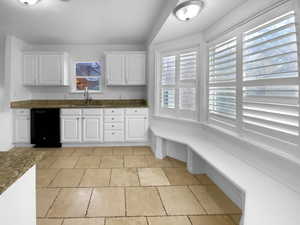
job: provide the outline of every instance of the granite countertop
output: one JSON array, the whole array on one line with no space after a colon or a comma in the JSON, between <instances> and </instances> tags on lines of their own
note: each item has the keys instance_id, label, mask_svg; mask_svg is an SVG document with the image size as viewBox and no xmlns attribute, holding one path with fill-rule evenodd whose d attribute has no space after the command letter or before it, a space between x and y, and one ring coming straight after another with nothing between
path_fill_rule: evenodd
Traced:
<instances>
[{"instance_id":1,"label":"granite countertop","mask_svg":"<svg viewBox=\"0 0 300 225\"><path fill-rule=\"evenodd\" d=\"M130 108L147 107L147 104L146 100L142 99L133 99L131 100L91 100L87 103L83 100L35 100L19 101L11 102L11 108Z\"/></svg>"},{"instance_id":2,"label":"granite countertop","mask_svg":"<svg viewBox=\"0 0 300 225\"><path fill-rule=\"evenodd\" d=\"M25 148L16 148L6 152L0 152L0 195L11 185L18 179L23 175L33 166L44 157L45 153L43 152L37 151L33 149Z\"/></svg>"}]
</instances>

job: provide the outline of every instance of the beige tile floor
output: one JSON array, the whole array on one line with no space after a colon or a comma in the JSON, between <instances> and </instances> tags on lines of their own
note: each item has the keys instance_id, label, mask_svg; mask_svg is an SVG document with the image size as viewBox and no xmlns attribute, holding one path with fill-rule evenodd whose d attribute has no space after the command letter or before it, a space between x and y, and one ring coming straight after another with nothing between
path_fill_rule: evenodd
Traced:
<instances>
[{"instance_id":1,"label":"beige tile floor","mask_svg":"<svg viewBox=\"0 0 300 225\"><path fill-rule=\"evenodd\" d=\"M37 209L38 225L238 225L241 214L241 210L204 174L192 175L186 169L186 164L177 160L169 158L162 160L156 159L148 147L99 147L95 148L70 148L39 150L46 152L46 157L37 165Z\"/></svg>"}]
</instances>

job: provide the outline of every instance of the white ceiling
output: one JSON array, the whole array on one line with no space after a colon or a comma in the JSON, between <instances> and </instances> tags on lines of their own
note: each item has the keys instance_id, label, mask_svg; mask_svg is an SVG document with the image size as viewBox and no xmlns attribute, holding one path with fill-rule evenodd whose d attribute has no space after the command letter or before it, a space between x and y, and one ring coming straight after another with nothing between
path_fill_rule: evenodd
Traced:
<instances>
[{"instance_id":1,"label":"white ceiling","mask_svg":"<svg viewBox=\"0 0 300 225\"><path fill-rule=\"evenodd\" d=\"M37 5L33 7L26 7L22 5L16 0L0 0L0 31L14 35L30 43L43 44L62 44L66 43L71 44L145 44L152 29L156 22L156 19L162 11L168 0L70 0L66 2L59 0L43 0Z\"/></svg>"},{"instance_id":2,"label":"white ceiling","mask_svg":"<svg viewBox=\"0 0 300 225\"><path fill-rule=\"evenodd\" d=\"M187 22L178 21L171 13L160 31L154 40L155 43L163 42L174 39L179 38L184 36L198 33L204 30L215 23L235 8L248 0L203 0L205 5L203 10L198 17L191 21Z\"/></svg>"}]
</instances>

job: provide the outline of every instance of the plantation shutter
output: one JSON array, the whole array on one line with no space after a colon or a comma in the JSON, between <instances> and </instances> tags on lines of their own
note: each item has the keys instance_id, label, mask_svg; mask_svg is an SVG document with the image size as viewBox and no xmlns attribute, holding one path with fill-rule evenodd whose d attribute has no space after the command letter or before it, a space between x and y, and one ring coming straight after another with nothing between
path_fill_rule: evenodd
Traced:
<instances>
[{"instance_id":1,"label":"plantation shutter","mask_svg":"<svg viewBox=\"0 0 300 225\"><path fill-rule=\"evenodd\" d=\"M265 134L289 141L295 142L299 133L299 89L298 52L296 32L295 16L294 12L290 12L244 33L243 38L243 120L244 128L253 131Z\"/></svg>"},{"instance_id":2,"label":"plantation shutter","mask_svg":"<svg viewBox=\"0 0 300 225\"><path fill-rule=\"evenodd\" d=\"M235 37L231 39L213 46L209 48L209 84L208 91L209 115L209 119L222 122L227 122L229 125L234 126L234 122L236 119L236 66L237 46L237 42Z\"/></svg>"},{"instance_id":3,"label":"plantation shutter","mask_svg":"<svg viewBox=\"0 0 300 225\"><path fill-rule=\"evenodd\" d=\"M196 88L197 66L197 58L198 54L197 51L193 50L194 51L186 51L179 54L179 88L179 109L182 110L192 110L192 111L196 110Z\"/></svg>"},{"instance_id":4,"label":"plantation shutter","mask_svg":"<svg viewBox=\"0 0 300 225\"><path fill-rule=\"evenodd\" d=\"M161 64L161 107L164 108L171 109L175 109L176 105L175 106L175 102L176 88L175 90L176 82L176 56L174 55L170 55L172 56L168 56L162 57Z\"/></svg>"},{"instance_id":5,"label":"plantation shutter","mask_svg":"<svg viewBox=\"0 0 300 225\"><path fill-rule=\"evenodd\" d=\"M195 100L196 94L196 88L180 88L179 91L179 99L180 109L183 110L196 110L196 98Z\"/></svg>"},{"instance_id":6,"label":"plantation shutter","mask_svg":"<svg viewBox=\"0 0 300 225\"><path fill-rule=\"evenodd\" d=\"M179 62L180 68L180 80L194 80L196 79L197 71L197 52L195 51L190 51L192 52L181 53L179 56L180 64Z\"/></svg>"},{"instance_id":7,"label":"plantation shutter","mask_svg":"<svg viewBox=\"0 0 300 225\"><path fill-rule=\"evenodd\" d=\"M175 109L175 88L162 88L161 93L162 91L161 96L161 106L162 108Z\"/></svg>"}]
</instances>

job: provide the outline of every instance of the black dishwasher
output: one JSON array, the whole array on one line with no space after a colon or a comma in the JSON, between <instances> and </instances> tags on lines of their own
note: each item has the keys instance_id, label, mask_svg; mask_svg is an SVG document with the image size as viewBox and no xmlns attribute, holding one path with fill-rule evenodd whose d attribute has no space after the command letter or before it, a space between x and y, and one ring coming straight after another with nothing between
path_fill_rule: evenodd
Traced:
<instances>
[{"instance_id":1,"label":"black dishwasher","mask_svg":"<svg viewBox=\"0 0 300 225\"><path fill-rule=\"evenodd\" d=\"M56 147L61 147L60 136L60 109L56 108L46 109L41 109L35 108L37 109L31 109L31 144L35 145L35 147L49 147L47 148Z\"/></svg>"}]
</instances>

